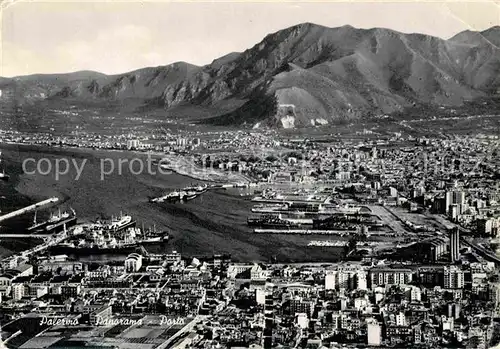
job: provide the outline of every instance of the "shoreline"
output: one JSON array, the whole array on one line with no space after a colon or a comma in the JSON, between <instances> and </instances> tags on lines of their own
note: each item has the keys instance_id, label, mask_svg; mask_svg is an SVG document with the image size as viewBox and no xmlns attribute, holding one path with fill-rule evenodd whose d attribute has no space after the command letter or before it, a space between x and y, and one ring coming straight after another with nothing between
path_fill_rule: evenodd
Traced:
<instances>
[{"instance_id":1,"label":"shoreline","mask_svg":"<svg viewBox=\"0 0 500 349\"><path fill-rule=\"evenodd\" d=\"M169 231L172 238L167 247L151 246L151 252L156 254L169 249L181 251L186 256L206 255L213 253L230 254L236 261L266 261L274 258L278 261L294 262L313 261L329 262L338 260L338 253L336 248L307 248L308 238L297 236L259 236L251 234L246 224L247 217L252 204L249 200L243 199L238 191L221 191L215 190L185 204L171 204L155 205L150 203L148 198L160 196L169 191L191 185L195 180L181 174L159 175L153 176L145 172L140 175L136 175L126 169L120 174L116 171L106 177L105 181L100 180L100 159L108 157L116 163L119 158L130 159L136 157L146 161L147 153L135 153L127 151L90 150L85 148L64 148L39 145L3 145L7 165L16 179L19 174L19 184L9 181L8 186L16 207L24 205L28 198L57 196L64 199L64 205L72 207L77 212L79 219L86 221L98 218L106 219L122 211L134 217L140 225L150 226L155 225L158 229ZM72 167L69 173L56 180L54 174L36 176L24 175L20 165L24 158L47 158L53 162L60 157L75 158L80 162L84 159L88 159L86 167L78 181L75 180L76 170ZM31 223L31 215L19 219L19 228ZM199 176L199 172L181 166L180 172ZM219 176L209 177L216 180L231 181L235 177ZM162 157L151 154L152 158L158 160ZM202 174L204 179L211 171ZM47 217L49 212L44 212L42 216ZM177 156L166 155L175 160Z\"/></svg>"},{"instance_id":2,"label":"shoreline","mask_svg":"<svg viewBox=\"0 0 500 349\"><path fill-rule=\"evenodd\" d=\"M208 169L200 167L188 159L189 156L185 156L177 154L166 154L161 152L151 151L142 152L142 151L122 149L107 149L83 147L78 147L66 146L62 147L44 144L19 143L15 142L3 142L3 145L42 148L66 151L73 151L80 150L83 152L106 152L115 153L120 152L134 154L141 156L146 156L150 155L156 157L167 160L169 164L163 165L166 170L171 171L177 174L191 179L214 183L219 182L253 182L254 180L249 177L238 172L230 171L221 171L212 168Z\"/></svg>"},{"instance_id":3,"label":"shoreline","mask_svg":"<svg viewBox=\"0 0 500 349\"><path fill-rule=\"evenodd\" d=\"M163 155L162 159L166 159L170 164L163 165L166 169L174 172L180 175L194 179L210 182L228 182L232 181L239 182L253 182L250 178L240 173L234 172L224 172L213 169L206 169L198 166L184 157L179 155Z\"/></svg>"}]
</instances>

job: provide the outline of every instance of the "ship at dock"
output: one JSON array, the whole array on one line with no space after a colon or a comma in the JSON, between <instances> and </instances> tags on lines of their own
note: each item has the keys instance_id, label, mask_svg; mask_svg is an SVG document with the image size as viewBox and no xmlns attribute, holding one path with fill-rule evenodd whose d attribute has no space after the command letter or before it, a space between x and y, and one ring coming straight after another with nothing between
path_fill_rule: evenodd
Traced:
<instances>
[{"instance_id":1,"label":"ship at dock","mask_svg":"<svg viewBox=\"0 0 500 349\"><path fill-rule=\"evenodd\" d=\"M53 253L74 254L78 255L91 254L99 254L114 253L118 254L131 253L138 249L151 244L159 244L168 242L170 237L169 233L165 231L157 232L155 228L146 230L130 226L126 228L120 227L120 225L128 225L132 222L136 222L129 216L123 216L120 220L114 219L111 224L97 223L85 228L83 234L70 238L70 241L52 247ZM113 225L113 229L109 228Z\"/></svg>"},{"instance_id":2,"label":"ship at dock","mask_svg":"<svg viewBox=\"0 0 500 349\"><path fill-rule=\"evenodd\" d=\"M77 218L76 213L72 208L69 213L66 211L62 212L59 210L57 214L53 214L45 221L37 222L37 213L35 210L33 225L27 228L27 232L48 233L56 233L63 230L64 228L68 228L77 224Z\"/></svg>"},{"instance_id":3,"label":"ship at dock","mask_svg":"<svg viewBox=\"0 0 500 349\"><path fill-rule=\"evenodd\" d=\"M176 190L165 195L161 197L151 199L150 201L154 203L159 203L166 202L173 203L192 200L206 192L208 189L208 185L204 184L205 185L192 186L184 188L180 190Z\"/></svg>"},{"instance_id":4,"label":"ship at dock","mask_svg":"<svg viewBox=\"0 0 500 349\"><path fill-rule=\"evenodd\" d=\"M252 217L247 218L247 225L250 227L254 227L270 229L285 229L298 228L302 225L298 222L294 222L289 220L283 219L279 216L271 215L262 215L264 216Z\"/></svg>"},{"instance_id":5,"label":"ship at dock","mask_svg":"<svg viewBox=\"0 0 500 349\"><path fill-rule=\"evenodd\" d=\"M314 216L315 215L342 214L357 214L361 212L361 207L347 204L322 203L295 202L268 203L263 203L254 205L251 211L255 213L294 213Z\"/></svg>"},{"instance_id":6,"label":"ship at dock","mask_svg":"<svg viewBox=\"0 0 500 349\"><path fill-rule=\"evenodd\" d=\"M112 217L111 221L109 225L105 226L105 230L118 231L131 227L135 226L136 222L133 220L131 216L127 215L120 214L120 216L118 217Z\"/></svg>"}]
</instances>

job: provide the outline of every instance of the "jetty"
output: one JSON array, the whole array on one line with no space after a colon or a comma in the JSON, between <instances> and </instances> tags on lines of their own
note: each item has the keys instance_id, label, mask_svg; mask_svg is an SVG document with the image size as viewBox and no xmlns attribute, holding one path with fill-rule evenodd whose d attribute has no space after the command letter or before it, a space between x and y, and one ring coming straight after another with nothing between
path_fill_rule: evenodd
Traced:
<instances>
[{"instance_id":1,"label":"jetty","mask_svg":"<svg viewBox=\"0 0 500 349\"><path fill-rule=\"evenodd\" d=\"M52 198L47 199L37 203L33 204L21 209L8 213L4 215L0 216L0 222L16 217L35 210L42 207L51 205L58 202L60 200L56 197L52 197Z\"/></svg>"}]
</instances>

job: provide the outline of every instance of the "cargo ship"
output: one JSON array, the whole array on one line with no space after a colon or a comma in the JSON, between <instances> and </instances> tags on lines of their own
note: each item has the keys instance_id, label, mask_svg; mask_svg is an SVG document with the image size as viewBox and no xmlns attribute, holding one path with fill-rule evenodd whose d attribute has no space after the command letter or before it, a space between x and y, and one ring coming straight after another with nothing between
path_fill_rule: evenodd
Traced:
<instances>
[{"instance_id":1,"label":"cargo ship","mask_svg":"<svg viewBox=\"0 0 500 349\"><path fill-rule=\"evenodd\" d=\"M174 191L162 197L156 198L151 200L151 202L177 202L181 200L180 192L178 191Z\"/></svg>"},{"instance_id":2,"label":"cargo ship","mask_svg":"<svg viewBox=\"0 0 500 349\"><path fill-rule=\"evenodd\" d=\"M86 238L71 242L61 243L51 247L51 251L55 253L83 255L88 254L122 254L134 252L142 246L158 243L164 243L168 241L170 237L168 232L159 232L151 231L140 234L140 230L136 228L130 228L130 233L129 238L117 240L117 238L111 237L104 238L104 235L98 235L96 240L94 232L94 238ZM142 236L138 238L135 236Z\"/></svg>"},{"instance_id":3,"label":"cargo ship","mask_svg":"<svg viewBox=\"0 0 500 349\"><path fill-rule=\"evenodd\" d=\"M142 229L143 232L142 237L142 239L138 242L143 243L147 243L164 242L168 241L170 237L169 233L167 231L157 232L156 230L156 226L154 225L152 230L146 230Z\"/></svg>"},{"instance_id":4,"label":"cargo ship","mask_svg":"<svg viewBox=\"0 0 500 349\"><path fill-rule=\"evenodd\" d=\"M56 223L50 224L46 226L45 231L48 233L55 233L61 231L62 231L66 228L76 225L77 221L77 217L73 214L69 214L65 212L64 215L67 218L61 218L61 220Z\"/></svg>"},{"instance_id":5,"label":"cargo ship","mask_svg":"<svg viewBox=\"0 0 500 349\"><path fill-rule=\"evenodd\" d=\"M192 190L188 190L190 191L185 191L181 192L181 200L186 201L191 200L195 198L199 195L196 191Z\"/></svg>"},{"instance_id":6,"label":"cargo ship","mask_svg":"<svg viewBox=\"0 0 500 349\"><path fill-rule=\"evenodd\" d=\"M135 226L136 222L132 219L132 217L128 215L124 215L120 214L120 217L112 217L111 223L106 227L107 230L118 231L134 226Z\"/></svg>"},{"instance_id":7,"label":"cargo ship","mask_svg":"<svg viewBox=\"0 0 500 349\"><path fill-rule=\"evenodd\" d=\"M150 202L157 203L167 202L174 203L181 201L187 201L191 200L204 193L208 190L208 185L204 184L205 185L193 186L187 187L181 190L176 190L165 195L161 197L151 199Z\"/></svg>"},{"instance_id":8,"label":"cargo ship","mask_svg":"<svg viewBox=\"0 0 500 349\"><path fill-rule=\"evenodd\" d=\"M288 210L288 204L284 203L278 203L276 204L262 204L254 205L251 211L257 213L281 212Z\"/></svg>"},{"instance_id":9,"label":"cargo ship","mask_svg":"<svg viewBox=\"0 0 500 349\"><path fill-rule=\"evenodd\" d=\"M170 236L167 232L162 232L158 233L154 232L149 232L151 233L146 233L146 235L144 239L138 241L138 243L150 243L161 242L165 242L169 240Z\"/></svg>"},{"instance_id":10,"label":"cargo ship","mask_svg":"<svg viewBox=\"0 0 500 349\"><path fill-rule=\"evenodd\" d=\"M140 244L130 244L122 246L110 247L101 247L97 245L89 246L76 246L73 244L60 244L48 248L51 254L55 254L78 255L88 255L111 254L117 254L119 255L124 254L124 255L136 252L140 249Z\"/></svg>"},{"instance_id":11,"label":"cargo ship","mask_svg":"<svg viewBox=\"0 0 500 349\"><path fill-rule=\"evenodd\" d=\"M205 193L208 189L208 185L206 184L202 184L204 185L193 186L187 187L182 190L187 191L192 191L196 192L197 195Z\"/></svg>"},{"instance_id":12,"label":"cargo ship","mask_svg":"<svg viewBox=\"0 0 500 349\"><path fill-rule=\"evenodd\" d=\"M27 232L48 232L53 233L60 229L64 229L64 225L67 228L76 224L77 220L76 214L74 210L71 210L71 213L66 212L62 212L59 210L58 214L52 214L48 220L41 222L37 222L37 210L35 213L33 225L27 228Z\"/></svg>"},{"instance_id":13,"label":"cargo ship","mask_svg":"<svg viewBox=\"0 0 500 349\"><path fill-rule=\"evenodd\" d=\"M287 228L285 229L293 228L297 228L301 226L301 224L282 219L280 217L269 215L257 217L249 217L247 220L247 225L251 227L258 227L263 228L274 229Z\"/></svg>"}]
</instances>

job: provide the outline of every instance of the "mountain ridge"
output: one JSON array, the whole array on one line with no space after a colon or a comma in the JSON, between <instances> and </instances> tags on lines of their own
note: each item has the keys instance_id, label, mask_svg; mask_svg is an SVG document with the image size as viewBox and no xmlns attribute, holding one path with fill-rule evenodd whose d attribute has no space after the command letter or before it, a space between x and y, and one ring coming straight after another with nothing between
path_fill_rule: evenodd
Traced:
<instances>
[{"instance_id":1,"label":"mountain ridge","mask_svg":"<svg viewBox=\"0 0 500 349\"><path fill-rule=\"evenodd\" d=\"M384 28L358 29L348 25L332 28L305 22L267 35L259 42L242 52L233 52L213 60L209 65L197 66L181 61L162 66L142 68L121 74L109 75L91 71L83 71L64 74L41 74L12 78L0 78L0 88L3 92L0 102L10 102L20 107L38 100L69 98L80 100L117 100L125 104L128 99L141 100L149 106L166 109L186 104L209 106L237 101L235 109L224 114L206 119L215 124L235 124L253 126L257 124L282 127L295 127L324 125L344 119L355 119L370 115L397 112L415 104L459 106L464 102L495 93L500 87L500 25L480 32L463 31L446 40L433 36L415 33L407 34ZM274 100L275 108L268 104Z\"/></svg>"}]
</instances>

